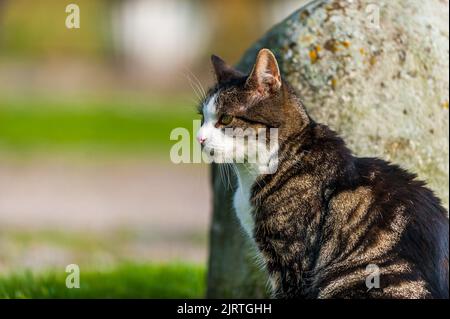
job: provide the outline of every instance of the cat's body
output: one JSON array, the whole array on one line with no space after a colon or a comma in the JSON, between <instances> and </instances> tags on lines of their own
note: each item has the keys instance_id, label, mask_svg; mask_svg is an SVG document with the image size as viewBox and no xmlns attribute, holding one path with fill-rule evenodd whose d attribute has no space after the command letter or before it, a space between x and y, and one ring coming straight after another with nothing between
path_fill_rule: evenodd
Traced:
<instances>
[{"instance_id":1,"label":"cat's body","mask_svg":"<svg viewBox=\"0 0 450 319\"><path fill-rule=\"evenodd\" d=\"M240 192L245 194L250 191L243 189L240 182L235 197L235 208L240 216L249 213L248 204L253 208L250 212L254 219L253 233L248 234L255 240L271 278L273 292L276 297L293 298L448 298L448 221L438 199L412 175L397 167L377 159L353 157L345 147L342 140L326 127L312 123L309 128L281 145L279 168L275 174L258 176L251 188L250 204L237 203L236 198L246 201L245 197L237 197ZM366 271L367 265L376 265L380 272L380 287L368 290L366 280L373 270ZM245 213L239 210L245 206ZM245 173L241 169L240 176Z\"/></svg>"},{"instance_id":2,"label":"cat's body","mask_svg":"<svg viewBox=\"0 0 450 319\"><path fill-rule=\"evenodd\" d=\"M447 213L433 193L411 174L396 166L378 159L354 157L339 137L325 125L315 123L308 115L293 89L281 79L275 57L267 50L262 50L251 75L245 76L225 65L222 60L212 59L220 85L211 90L209 100L204 102L211 107L213 99L216 118L213 123L205 117L206 122L198 134L202 144L224 154L231 149L228 145L232 140L227 136L218 137L224 127L275 127L279 129L279 144L276 150L278 167L273 174L258 174L258 165L249 163L236 164L238 184L233 203L238 217L244 229L253 240L269 274L274 296L281 298L448 298L448 253L449 227ZM271 156L262 156L267 162Z\"/></svg>"}]
</instances>

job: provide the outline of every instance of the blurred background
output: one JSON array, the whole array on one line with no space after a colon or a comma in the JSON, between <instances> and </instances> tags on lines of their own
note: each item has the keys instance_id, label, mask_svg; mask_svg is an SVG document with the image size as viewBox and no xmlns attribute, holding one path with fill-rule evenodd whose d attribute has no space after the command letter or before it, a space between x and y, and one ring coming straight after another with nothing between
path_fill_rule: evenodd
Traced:
<instances>
[{"instance_id":1,"label":"blurred background","mask_svg":"<svg viewBox=\"0 0 450 319\"><path fill-rule=\"evenodd\" d=\"M192 86L197 80L205 89L214 82L208 57L214 53L235 64L245 50L274 24L299 8L304 1L234 0L221 1L217 0L0 0L0 297L118 296L125 297L199 297L203 295L211 201L207 166L199 164L172 165L168 152L174 142L169 140L170 131L178 126L191 129L198 100ZM78 263L81 270L81 289L75 292L64 288L65 266ZM81 24L79 29L66 29L66 5L74 3L80 7Z\"/></svg>"}]
</instances>

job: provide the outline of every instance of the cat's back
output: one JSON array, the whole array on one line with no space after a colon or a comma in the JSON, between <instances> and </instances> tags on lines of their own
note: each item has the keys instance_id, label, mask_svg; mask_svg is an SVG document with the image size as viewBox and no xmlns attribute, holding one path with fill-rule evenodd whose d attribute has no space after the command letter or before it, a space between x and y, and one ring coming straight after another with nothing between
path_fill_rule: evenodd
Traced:
<instances>
[{"instance_id":1,"label":"cat's back","mask_svg":"<svg viewBox=\"0 0 450 319\"><path fill-rule=\"evenodd\" d=\"M392 290L392 296L407 297L410 291L422 292L422 297L448 298L448 257L449 225L448 216L439 199L425 185L422 181L417 180L415 175L382 160L371 158L358 158L354 161L356 181L349 189L338 191L330 203L330 207L341 219L342 227L340 233L341 239L340 253L345 256L342 265L356 264L360 261L362 266L368 263L379 264L386 293ZM416 297L413 293L409 297Z\"/></svg>"}]
</instances>

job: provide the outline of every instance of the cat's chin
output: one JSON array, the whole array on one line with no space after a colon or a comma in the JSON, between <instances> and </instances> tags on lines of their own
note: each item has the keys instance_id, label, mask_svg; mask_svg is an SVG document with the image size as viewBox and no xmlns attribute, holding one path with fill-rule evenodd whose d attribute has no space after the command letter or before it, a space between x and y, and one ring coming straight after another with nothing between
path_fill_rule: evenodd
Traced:
<instances>
[{"instance_id":1,"label":"cat's chin","mask_svg":"<svg viewBox=\"0 0 450 319\"><path fill-rule=\"evenodd\" d=\"M209 163L223 164L228 163L232 163L234 162L233 158L231 158L225 154L215 149L204 149L203 154L206 158Z\"/></svg>"}]
</instances>

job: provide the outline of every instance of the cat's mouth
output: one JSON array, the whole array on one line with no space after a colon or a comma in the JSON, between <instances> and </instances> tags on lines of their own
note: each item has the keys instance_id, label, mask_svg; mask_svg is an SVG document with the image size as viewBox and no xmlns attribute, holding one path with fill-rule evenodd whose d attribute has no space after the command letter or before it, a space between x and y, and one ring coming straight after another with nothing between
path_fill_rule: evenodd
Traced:
<instances>
[{"instance_id":1,"label":"cat's mouth","mask_svg":"<svg viewBox=\"0 0 450 319\"><path fill-rule=\"evenodd\" d=\"M215 154L215 149L212 147L204 145L202 145L201 148L203 152L211 156L214 156Z\"/></svg>"}]
</instances>

